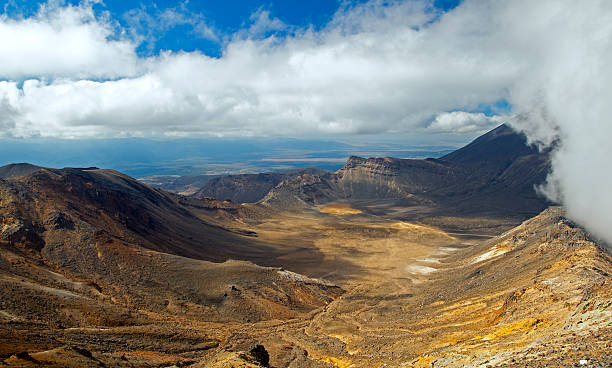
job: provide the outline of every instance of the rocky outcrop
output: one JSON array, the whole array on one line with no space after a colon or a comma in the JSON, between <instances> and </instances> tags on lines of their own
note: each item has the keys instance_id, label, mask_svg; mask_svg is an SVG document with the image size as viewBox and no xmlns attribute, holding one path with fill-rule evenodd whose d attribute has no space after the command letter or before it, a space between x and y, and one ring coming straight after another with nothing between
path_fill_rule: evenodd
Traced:
<instances>
[{"instance_id":1,"label":"rocky outcrop","mask_svg":"<svg viewBox=\"0 0 612 368\"><path fill-rule=\"evenodd\" d=\"M449 184L463 178L464 174L461 169L436 160L422 160L400 159L387 157L383 158L362 158L353 156L348 159L344 167L338 171L333 179L337 186L341 197L354 199L391 198L402 198L409 197L415 194L426 192Z\"/></svg>"},{"instance_id":2,"label":"rocky outcrop","mask_svg":"<svg viewBox=\"0 0 612 368\"><path fill-rule=\"evenodd\" d=\"M45 243L39 234L40 228L35 227L30 221L23 221L19 219L16 219L12 221L6 219L2 219L3 224L0 233L0 240L6 241L10 245L18 248L40 250L43 248Z\"/></svg>"}]
</instances>

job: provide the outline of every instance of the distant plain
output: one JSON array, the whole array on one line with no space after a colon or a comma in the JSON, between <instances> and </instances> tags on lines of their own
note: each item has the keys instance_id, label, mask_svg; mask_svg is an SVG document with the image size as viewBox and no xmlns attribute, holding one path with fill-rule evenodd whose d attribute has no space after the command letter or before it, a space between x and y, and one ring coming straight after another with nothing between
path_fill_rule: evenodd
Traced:
<instances>
[{"instance_id":1,"label":"distant plain","mask_svg":"<svg viewBox=\"0 0 612 368\"><path fill-rule=\"evenodd\" d=\"M456 149L464 142L453 142L437 144L421 144L414 142L379 143L373 142L355 142L347 143L335 140L308 140L264 138L243 139L199 138L162 139L127 138L123 139L71 140L44 139L32 140L4 139L0 140L0 166L16 162L26 162L45 167L91 167L112 168L136 178L156 176L214 175L253 173L311 167L333 171L340 169L349 156L416 158L439 157Z\"/></svg>"}]
</instances>

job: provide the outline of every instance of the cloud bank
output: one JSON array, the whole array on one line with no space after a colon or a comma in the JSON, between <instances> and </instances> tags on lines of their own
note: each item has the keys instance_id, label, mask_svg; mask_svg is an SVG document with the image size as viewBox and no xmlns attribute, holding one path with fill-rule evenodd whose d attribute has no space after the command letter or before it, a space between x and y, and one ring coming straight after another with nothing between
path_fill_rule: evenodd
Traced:
<instances>
[{"instance_id":1,"label":"cloud bank","mask_svg":"<svg viewBox=\"0 0 612 368\"><path fill-rule=\"evenodd\" d=\"M284 136L374 134L406 135L417 132L472 134L492 128L507 117L483 115L478 109L504 99L512 106L510 123L540 145L560 142L553 155L553 169L544 192L566 204L570 216L585 224L590 231L612 243L611 147L612 86L612 3L604 0L555 0L527 1L467 0L451 11L442 14L428 1L374 1L341 9L328 25L316 31L310 28L293 30L286 36L261 36L268 31L287 27L263 10L253 16L253 26L228 38L221 58L212 58L197 52L163 52L153 57L138 57L136 50L143 41L131 36L108 17L93 14L90 6L45 6L32 18L0 18L0 131L5 136L87 137L110 136L189 135Z\"/></svg>"},{"instance_id":2,"label":"cloud bank","mask_svg":"<svg viewBox=\"0 0 612 368\"><path fill-rule=\"evenodd\" d=\"M106 17L95 17L89 5L58 7L47 6L34 16L26 19L0 19L0 26L13 41L0 52L4 66L0 72L6 83L0 84L1 120L13 127L2 132L6 135L19 137L40 136L58 137L204 134L213 135L310 135L404 133L425 127L439 114L449 110L473 109L506 97L506 86L518 76L519 70L506 57L484 52L475 44L452 34L461 30L451 13L442 16L426 1L387 3L376 1L341 10L327 26L320 30L294 29L289 36L260 38L263 32L285 27L265 10L252 15L253 25L229 38L221 58L212 58L197 52L163 52L158 56L143 58L136 55L138 41Z\"/></svg>"}]
</instances>

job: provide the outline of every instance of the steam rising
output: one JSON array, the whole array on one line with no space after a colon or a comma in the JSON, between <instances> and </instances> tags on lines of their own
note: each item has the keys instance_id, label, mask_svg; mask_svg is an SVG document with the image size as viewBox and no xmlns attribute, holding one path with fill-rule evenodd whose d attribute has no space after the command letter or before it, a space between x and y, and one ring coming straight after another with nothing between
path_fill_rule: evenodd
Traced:
<instances>
[{"instance_id":1,"label":"steam rising","mask_svg":"<svg viewBox=\"0 0 612 368\"><path fill-rule=\"evenodd\" d=\"M510 100L518 117L511 123L516 127L525 131L531 141L544 145L559 141L552 158L552 171L541 191L552 199L561 203L566 207L568 216L582 224L597 237L612 245L612 67L612 1L586 1L573 3L551 4L545 10L548 17L541 28L530 28L533 34L542 37L551 26L554 30L554 36L535 41L525 38L525 45L532 45L531 50L537 58L511 89Z\"/></svg>"}]
</instances>

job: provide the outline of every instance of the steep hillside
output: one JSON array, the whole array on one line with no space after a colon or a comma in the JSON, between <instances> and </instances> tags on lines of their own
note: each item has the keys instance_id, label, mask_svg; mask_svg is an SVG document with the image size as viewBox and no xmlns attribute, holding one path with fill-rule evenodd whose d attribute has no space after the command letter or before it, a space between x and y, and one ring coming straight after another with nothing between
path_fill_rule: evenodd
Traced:
<instances>
[{"instance_id":1,"label":"steep hillside","mask_svg":"<svg viewBox=\"0 0 612 368\"><path fill-rule=\"evenodd\" d=\"M223 206L217 203L200 202L197 208L168 193L153 189L112 170L86 169L51 169L43 168L28 175L0 181L0 320L28 325L78 327L130 325L150 321L153 313L187 316L216 321L251 320L293 317L323 304L341 291L337 287L274 268L261 267L246 261L228 261L229 258L254 260L261 264L274 263L274 257L283 253L269 245L259 242L251 233L228 229L212 222ZM5 333L0 339L5 343L11 339Z\"/></svg>"},{"instance_id":2,"label":"steep hillside","mask_svg":"<svg viewBox=\"0 0 612 368\"><path fill-rule=\"evenodd\" d=\"M166 192L148 187L129 177L112 170L67 168L62 170L54 169L46 169L36 170L27 176L17 177L3 183L6 192L27 200L13 200L15 207L7 210L21 213L32 221L46 222L50 218L59 218L71 222L80 220L112 237L149 249L199 259L214 261L221 261L231 257L246 259L257 256L258 251L269 254L271 250L250 246L241 235L219 226L210 224L197 216L187 207L180 204L178 197Z\"/></svg>"},{"instance_id":3,"label":"steep hillside","mask_svg":"<svg viewBox=\"0 0 612 368\"><path fill-rule=\"evenodd\" d=\"M219 200L229 200L239 203L249 203L256 202L263 198L268 192L282 181L291 178L302 175L320 175L325 173L325 171L312 168L299 169L255 174L249 174L231 175L214 178L209 181L199 190L193 194L194 197L201 198L209 197Z\"/></svg>"},{"instance_id":4,"label":"steep hillside","mask_svg":"<svg viewBox=\"0 0 612 368\"><path fill-rule=\"evenodd\" d=\"M444 162L432 160L419 160L388 158L368 158L350 157L342 169L338 171L332 180L337 187L338 192L341 198L359 199L386 198L405 198L417 193L424 193L464 179L463 171Z\"/></svg>"},{"instance_id":5,"label":"steep hillside","mask_svg":"<svg viewBox=\"0 0 612 368\"><path fill-rule=\"evenodd\" d=\"M502 125L475 140L466 146L439 159L439 160L463 171L465 177L459 181L451 182L448 186L434 190L430 194L430 198L454 208L460 213L470 214L474 207L478 207L480 212L486 214L509 212L532 216L550 204L535 192L535 186L544 182L550 167L549 151L540 152L535 146L529 146L524 134L516 132L506 125Z\"/></svg>"},{"instance_id":6,"label":"steep hillside","mask_svg":"<svg viewBox=\"0 0 612 368\"><path fill-rule=\"evenodd\" d=\"M536 147L527 144L527 140L524 134L518 133L506 124L502 124L489 132L477 138L466 146L444 156L440 160L472 167L481 167L488 168L488 171L495 172L495 171L520 157L533 155L539 153Z\"/></svg>"}]
</instances>

